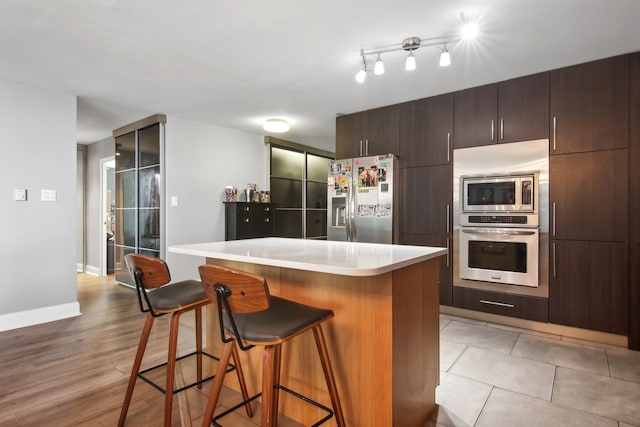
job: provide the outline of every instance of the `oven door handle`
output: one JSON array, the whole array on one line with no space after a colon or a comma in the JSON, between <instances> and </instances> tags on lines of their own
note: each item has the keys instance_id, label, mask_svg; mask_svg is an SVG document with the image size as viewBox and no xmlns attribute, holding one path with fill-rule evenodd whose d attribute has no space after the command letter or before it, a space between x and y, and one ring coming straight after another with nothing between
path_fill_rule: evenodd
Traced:
<instances>
[{"instance_id":1,"label":"oven door handle","mask_svg":"<svg viewBox=\"0 0 640 427\"><path fill-rule=\"evenodd\" d=\"M505 230L503 229L497 230L492 230L484 229L480 230L476 229L473 230L465 229L460 230L464 233L473 234L491 234L495 235L495 234L518 235L534 235L536 231Z\"/></svg>"}]
</instances>

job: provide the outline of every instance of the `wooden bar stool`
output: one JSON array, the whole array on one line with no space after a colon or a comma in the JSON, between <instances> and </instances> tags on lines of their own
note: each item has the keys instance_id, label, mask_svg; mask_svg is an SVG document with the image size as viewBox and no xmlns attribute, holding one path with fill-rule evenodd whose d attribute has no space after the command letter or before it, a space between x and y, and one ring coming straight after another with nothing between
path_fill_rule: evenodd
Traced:
<instances>
[{"instance_id":1,"label":"wooden bar stool","mask_svg":"<svg viewBox=\"0 0 640 427\"><path fill-rule=\"evenodd\" d=\"M345 426L344 418L321 324L335 315L332 310L313 307L270 295L266 280L260 276L214 265L201 265L199 269L202 284L209 298L217 303L222 339L224 346L201 426L206 427L212 422L217 425L216 420L246 403L247 399L238 405L212 419L225 376L224 365L238 344L244 352L254 346L264 346L263 355L262 392L248 400L262 395L261 427L277 426L279 389L287 392L326 411L328 415L313 425L318 426L334 416L339 427ZM281 367L281 344L309 330L313 331L317 348L331 400L333 410L326 407L279 384Z\"/></svg>"},{"instance_id":2,"label":"wooden bar stool","mask_svg":"<svg viewBox=\"0 0 640 427\"><path fill-rule=\"evenodd\" d=\"M194 386L201 388L202 383L214 377L202 378L202 355L219 361L218 358L203 351L202 346L202 307L212 302L204 291L200 281L194 280L181 281L170 284L171 278L167 264L163 260L136 254L127 254L125 258L129 272L135 281L140 308L147 316L138 347L127 388L118 424L120 426L124 425L136 381L138 377L165 394L164 426L171 426L173 395ZM155 318L167 314L172 314L171 318L167 361L163 363L141 371L140 369L146 347ZM180 357L176 359L178 331L180 315L190 310L195 310L196 332L196 351ZM197 381L174 391L175 371L176 361L196 355L197 371ZM229 357L226 358L222 369L225 373L235 369L244 398L249 398L238 354L238 349L234 347L229 350L233 356L234 364L229 364ZM145 374L166 365L166 382L164 388L147 378ZM247 415L252 416L251 406L246 404Z\"/></svg>"}]
</instances>

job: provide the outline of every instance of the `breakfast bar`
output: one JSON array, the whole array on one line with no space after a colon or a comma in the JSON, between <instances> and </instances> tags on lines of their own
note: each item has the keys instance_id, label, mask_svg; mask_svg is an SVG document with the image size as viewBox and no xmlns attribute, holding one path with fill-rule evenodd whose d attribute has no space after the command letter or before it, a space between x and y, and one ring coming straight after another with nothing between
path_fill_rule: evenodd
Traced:
<instances>
[{"instance_id":1,"label":"breakfast bar","mask_svg":"<svg viewBox=\"0 0 640 427\"><path fill-rule=\"evenodd\" d=\"M439 257L446 254L445 248L278 238L265 238L169 246L169 252L205 257L206 263L225 266L257 274L266 278L271 294L310 305L332 309L336 315L324 328L346 422L348 426L424 426L435 408L435 388L438 383L439 367L439 292L438 285ZM330 403L319 360L314 351L313 335L309 335L283 348L282 384L322 403ZM306 426L320 418L317 409L281 393L280 412ZM261 378L261 351L240 352L250 393L259 390ZM221 347L216 309L208 308L207 313L207 347L215 355ZM225 385L238 390L237 380L228 375Z\"/></svg>"}]
</instances>

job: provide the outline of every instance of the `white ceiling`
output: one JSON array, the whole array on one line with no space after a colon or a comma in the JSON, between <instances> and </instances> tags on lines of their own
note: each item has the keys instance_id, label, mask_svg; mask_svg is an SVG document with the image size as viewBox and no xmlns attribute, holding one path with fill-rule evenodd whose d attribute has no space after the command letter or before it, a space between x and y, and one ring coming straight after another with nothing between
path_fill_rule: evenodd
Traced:
<instances>
[{"instance_id":1,"label":"white ceiling","mask_svg":"<svg viewBox=\"0 0 640 427\"><path fill-rule=\"evenodd\" d=\"M111 135L112 130L152 114L161 113L261 134L260 120L273 116L289 119L292 129L280 138L334 151L335 115L401 102L624 53L640 51L640 1L636 0L349 0L241 0L231 1L209 0L0 0L0 79L78 94L78 142L91 143ZM459 27L461 14L478 21L481 33L473 43L451 45L452 65L443 69L437 65L439 50L426 46L415 52L418 69L410 73L403 70L404 54L397 52L384 55L386 74L382 76L369 75L366 82L359 86L353 78L361 65L360 50L398 43L408 37L426 38L450 33Z\"/></svg>"}]
</instances>

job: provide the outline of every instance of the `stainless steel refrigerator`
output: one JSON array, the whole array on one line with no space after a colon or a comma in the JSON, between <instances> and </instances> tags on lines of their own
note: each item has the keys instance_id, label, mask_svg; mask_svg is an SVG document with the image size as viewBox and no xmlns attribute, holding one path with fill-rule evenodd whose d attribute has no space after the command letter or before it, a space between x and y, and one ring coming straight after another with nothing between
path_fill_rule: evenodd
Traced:
<instances>
[{"instance_id":1,"label":"stainless steel refrigerator","mask_svg":"<svg viewBox=\"0 0 640 427\"><path fill-rule=\"evenodd\" d=\"M394 170L397 166L397 158L392 154L331 161L328 178L327 219L327 239L337 241L351 241L377 243L394 243Z\"/></svg>"}]
</instances>

